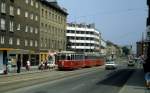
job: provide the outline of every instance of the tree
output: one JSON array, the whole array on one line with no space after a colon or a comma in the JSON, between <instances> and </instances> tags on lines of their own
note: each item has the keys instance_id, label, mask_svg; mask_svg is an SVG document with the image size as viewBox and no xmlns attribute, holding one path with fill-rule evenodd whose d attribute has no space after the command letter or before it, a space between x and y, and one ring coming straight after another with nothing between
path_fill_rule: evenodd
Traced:
<instances>
[{"instance_id":1,"label":"tree","mask_svg":"<svg viewBox=\"0 0 150 93\"><path fill-rule=\"evenodd\" d=\"M130 54L130 49L128 47L124 46L125 47L122 47L123 52L125 55L125 56Z\"/></svg>"}]
</instances>

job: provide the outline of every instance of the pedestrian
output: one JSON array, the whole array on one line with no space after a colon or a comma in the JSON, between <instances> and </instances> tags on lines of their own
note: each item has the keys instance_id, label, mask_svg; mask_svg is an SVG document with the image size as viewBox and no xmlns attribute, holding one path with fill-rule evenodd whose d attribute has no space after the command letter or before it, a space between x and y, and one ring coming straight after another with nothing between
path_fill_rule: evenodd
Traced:
<instances>
[{"instance_id":1,"label":"pedestrian","mask_svg":"<svg viewBox=\"0 0 150 93\"><path fill-rule=\"evenodd\" d=\"M20 73L21 65L21 61L19 60L17 60L17 73Z\"/></svg>"},{"instance_id":2,"label":"pedestrian","mask_svg":"<svg viewBox=\"0 0 150 93\"><path fill-rule=\"evenodd\" d=\"M144 63L143 62L143 67L145 75L145 80L146 86L149 90L150 88L150 66L149 68L150 64L150 57L148 57L144 58L146 59Z\"/></svg>"},{"instance_id":3,"label":"pedestrian","mask_svg":"<svg viewBox=\"0 0 150 93\"><path fill-rule=\"evenodd\" d=\"M45 65L45 69L49 68L47 67L48 65L48 63L46 59L44 63Z\"/></svg>"},{"instance_id":4,"label":"pedestrian","mask_svg":"<svg viewBox=\"0 0 150 93\"><path fill-rule=\"evenodd\" d=\"M138 64L138 68L142 68L142 67L145 62L145 57L146 56L143 55L139 56L138 60L139 58Z\"/></svg>"},{"instance_id":5,"label":"pedestrian","mask_svg":"<svg viewBox=\"0 0 150 93\"><path fill-rule=\"evenodd\" d=\"M11 59L8 59L8 72L11 72L12 63Z\"/></svg>"},{"instance_id":6,"label":"pedestrian","mask_svg":"<svg viewBox=\"0 0 150 93\"><path fill-rule=\"evenodd\" d=\"M40 69L38 70L43 70L44 68L44 63L42 59L41 61L38 68Z\"/></svg>"},{"instance_id":7,"label":"pedestrian","mask_svg":"<svg viewBox=\"0 0 150 93\"><path fill-rule=\"evenodd\" d=\"M31 61L27 60L26 64L26 68L29 72L30 68L30 62Z\"/></svg>"},{"instance_id":8,"label":"pedestrian","mask_svg":"<svg viewBox=\"0 0 150 93\"><path fill-rule=\"evenodd\" d=\"M150 88L150 72L146 72L145 75L146 86L149 90Z\"/></svg>"}]
</instances>

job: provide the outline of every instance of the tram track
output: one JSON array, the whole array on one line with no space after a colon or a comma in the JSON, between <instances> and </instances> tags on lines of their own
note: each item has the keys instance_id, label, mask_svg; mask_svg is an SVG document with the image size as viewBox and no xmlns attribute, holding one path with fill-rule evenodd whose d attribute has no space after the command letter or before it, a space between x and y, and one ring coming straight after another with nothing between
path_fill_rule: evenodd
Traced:
<instances>
[{"instance_id":1,"label":"tram track","mask_svg":"<svg viewBox=\"0 0 150 93\"><path fill-rule=\"evenodd\" d=\"M34 85L42 83L49 81L56 81L61 79L65 79L73 77L77 77L83 75L89 74L100 70L100 69L104 67L95 67L91 68L84 69L72 71L66 71L62 73L62 70L60 75L60 72L59 74L51 75L51 72L46 74L45 72L46 75L42 76L32 77L31 76L27 78L23 78L21 79L15 80L4 82L5 81L1 82L0 83L0 88L1 86L0 91L0 93L1 93L12 90L25 87Z\"/></svg>"}]
</instances>

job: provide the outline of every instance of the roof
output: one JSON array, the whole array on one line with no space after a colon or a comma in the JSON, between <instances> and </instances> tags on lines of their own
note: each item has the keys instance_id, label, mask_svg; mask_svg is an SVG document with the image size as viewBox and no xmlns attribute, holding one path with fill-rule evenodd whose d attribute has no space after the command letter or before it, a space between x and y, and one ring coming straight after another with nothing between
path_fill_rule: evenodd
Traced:
<instances>
[{"instance_id":1,"label":"roof","mask_svg":"<svg viewBox=\"0 0 150 93\"><path fill-rule=\"evenodd\" d=\"M57 3L56 1L48 2L50 1L44 0L40 0L41 3L49 7L51 7L58 10L59 11L66 15L68 15L67 10L65 8L61 8Z\"/></svg>"}]
</instances>

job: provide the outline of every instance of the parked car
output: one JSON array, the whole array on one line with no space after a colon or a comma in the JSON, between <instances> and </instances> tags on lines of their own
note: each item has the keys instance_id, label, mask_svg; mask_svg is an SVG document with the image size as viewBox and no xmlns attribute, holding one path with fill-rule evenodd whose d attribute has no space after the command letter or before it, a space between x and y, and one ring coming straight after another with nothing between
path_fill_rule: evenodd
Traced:
<instances>
[{"instance_id":1,"label":"parked car","mask_svg":"<svg viewBox=\"0 0 150 93\"><path fill-rule=\"evenodd\" d=\"M105 69L116 69L117 68L117 64L113 61L107 61L105 65Z\"/></svg>"}]
</instances>

